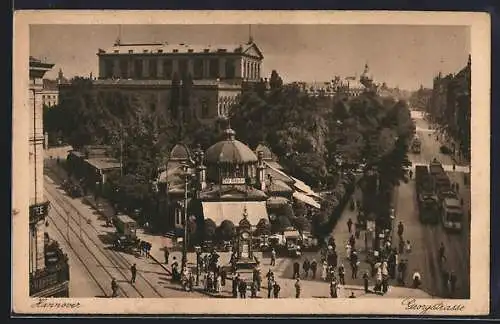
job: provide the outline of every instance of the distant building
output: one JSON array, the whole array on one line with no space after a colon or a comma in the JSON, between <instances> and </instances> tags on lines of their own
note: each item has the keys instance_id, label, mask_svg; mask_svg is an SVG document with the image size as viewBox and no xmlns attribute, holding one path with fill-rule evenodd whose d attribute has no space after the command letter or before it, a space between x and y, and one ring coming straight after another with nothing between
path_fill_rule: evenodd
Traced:
<instances>
[{"instance_id":1,"label":"distant building","mask_svg":"<svg viewBox=\"0 0 500 324\"><path fill-rule=\"evenodd\" d=\"M344 94L351 97L359 96L360 94L369 89L374 89L373 77L369 72L368 64L366 64L363 72L359 78L356 76L349 76L342 78L339 75L330 81L326 82L305 83L305 82L298 83L307 94L316 97L333 97L339 94Z\"/></svg>"},{"instance_id":2,"label":"distant building","mask_svg":"<svg viewBox=\"0 0 500 324\"><path fill-rule=\"evenodd\" d=\"M52 107L58 105L59 101L59 84L65 84L69 82L69 80L65 78L63 74L62 69L59 69L58 77L54 80L50 79L43 79L43 85L41 90L36 93L40 98L43 106Z\"/></svg>"},{"instance_id":3,"label":"distant building","mask_svg":"<svg viewBox=\"0 0 500 324\"><path fill-rule=\"evenodd\" d=\"M29 292L31 297L68 297L69 268L66 256L58 246L57 242L49 238L45 230L45 224L49 209L49 202L44 196L44 178L43 174L44 162L44 139L41 97L37 94L43 89L43 75L52 68L53 64L43 62L30 56L29 64L30 122L29 170L29 174L32 184L29 189L30 204L29 211L29 284Z\"/></svg>"},{"instance_id":4,"label":"distant building","mask_svg":"<svg viewBox=\"0 0 500 324\"><path fill-rule=\"evenodd\" d=\"M471 59L470 55L468 61L465 67L455 74L451 74L444 76L440 73L433 79L433 87L427 110L432 121L440 124L446 128L446 134L448 142L450 142L453 153L461 156L470 161L470 148L471 99Z\"/></svg>"},{"instance_id":5,"label":"distant building","mask_svg":"<svg viewBox=\"0 0 500 324\"><path fill-rule=\"evenodd\" d=\"M100 49L97 54L99 63L99 76L97 80L92 80L93 92L102 94L118 91L128 99L136 98L144 108L153 111L167 111L174 92L181 90L183 82L192 82L188 107L179 107L183 111L188 111L190 115L203 122L210 122L220 117L228 115L230 107L237 102L238 98L246 84L256 82L261 79L261 65L264 55L251 38L248 43L229 45L195 45L162 43L132 44L115 43L111 48L106 50ZM71 91L71 85L61 85L60 90L66 92Z\"/></svg>"}]
</instances>

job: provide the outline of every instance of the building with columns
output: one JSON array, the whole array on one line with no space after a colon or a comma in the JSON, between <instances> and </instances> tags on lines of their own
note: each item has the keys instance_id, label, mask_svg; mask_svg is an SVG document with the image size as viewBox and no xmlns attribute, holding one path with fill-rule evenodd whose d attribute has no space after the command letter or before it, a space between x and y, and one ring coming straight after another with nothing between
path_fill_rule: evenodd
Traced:
<instances>
[{"instance_id":1,"label":"building with columns","mask_svg":"<svg viewBox=\"0 0 500 324\"><path fill-rule=\"evenodd\" d=\"M32 183L29 189L30 204L29 209L29 250L30 296L39 297L68 297L69 272L67 258L57 246L56 242L50 239L45 233L46 219L48 215L50 204L44 196L43 174L44 164L44 143L43 120L43 104L39 92L43 90L43 77L55 64L45 63L30 56L29 67L29 115L30 119L29 150L29 176ZM51 258L47 258L47 253L51 254Z\"/></svg>"},{"instance_id":2,"label":"building with columns","mask_svg":"<svg viewBox=\"0 0 500 324\"><path fill-rule=\"evenodd\" d=\"M191 115L203 123L209 123L218 118L228 116L230 107L236 103L245 85L261 80L261 67L264 55L251 38L247 43L241 44L219 45L196 45L163 43L125 44L118 41L108 50L99 49L97 54L99 66L98 79L92 79L92 87L95 94L104 96L112 92L119 92L128 100L140 103L143 108L152 111L166 111L170 104L174 86L172 80L178 80L181 84L188 77L192 82L189 101L189 107L180 107L189 111ZM66 96L71 97L72 84L59 84L61 103Z\"/></svg>"}]
</instances>

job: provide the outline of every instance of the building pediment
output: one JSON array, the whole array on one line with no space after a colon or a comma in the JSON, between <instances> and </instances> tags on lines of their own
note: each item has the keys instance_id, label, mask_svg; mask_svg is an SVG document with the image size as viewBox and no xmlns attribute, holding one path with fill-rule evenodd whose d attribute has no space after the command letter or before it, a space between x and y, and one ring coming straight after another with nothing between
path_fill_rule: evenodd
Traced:
<instances>
[{"instance_id":1,"label":"building pediment","mask_svg":"<svg viewBox=\"0 0 500 324\"><path fill-rule=\"evenodd\" d=\"M261 51L255 43L253 43L249 45L243 53L250 56L258 58L260 60L262 60L264 58L262 53Z\"/></svg>"}]
</instances>

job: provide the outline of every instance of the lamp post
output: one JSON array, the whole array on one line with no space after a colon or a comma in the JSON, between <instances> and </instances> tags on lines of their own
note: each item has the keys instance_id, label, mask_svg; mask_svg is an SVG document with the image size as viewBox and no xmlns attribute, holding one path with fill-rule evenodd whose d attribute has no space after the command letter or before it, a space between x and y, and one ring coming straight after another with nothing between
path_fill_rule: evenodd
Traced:
<instances>
[{"instance_id":1,"label":"lamp post","mask_svg":"<svg viewBox=\"0 0 500 324\"><path fill-rule=\"evenodd\" d=\"M200 262L201 252L201 248L200 246L196 246L195 248L196 254L196 286L199 286L199 282L200 268L199 270Z\"/></svg>"},{"instance_id":2,"label":"lamp post","mask_svg":"<svg viewBox=\"0 0 500 324\"><path fill-rule=\"evenodd\" d=\"M182 266L181 268L183 272L186 267L187 263L187 251L188 229L188 215L188 197L189 181L191 177L191 175L189 172L189 166L186 164L184 164L183 167L184 174L183 174L185 182L184 195L184 213L183 217L184 221L184 235L183 240L182 261Z\"/></svg>"}]
</instances>

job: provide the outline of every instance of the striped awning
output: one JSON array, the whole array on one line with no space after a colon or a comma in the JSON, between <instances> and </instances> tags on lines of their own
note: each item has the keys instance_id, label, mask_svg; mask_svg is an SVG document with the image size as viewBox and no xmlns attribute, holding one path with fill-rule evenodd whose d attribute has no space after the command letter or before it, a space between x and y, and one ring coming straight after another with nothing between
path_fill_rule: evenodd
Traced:
<instances>
[{"instance_id":1,"label":"striped awning","mask_svg":"<svg viewBox=\"0 0 500 324\"><path fill-rule=\"evenodd\" d=\"M321 205L312 198L300 192L296 191L293 193L293 197L298 200L302 202L318 209L322 208L321 207Z\"/></svg>"},{"instance_id":2,"label":"striped awning","mask_svg":"<svg viewBox=\"0 0 500 324\"><path fill-rule=\"evenodd\" d=\"M218 227L224 220L230 220L236 227L242 219L246 207L247 219L252 226L256 226L260 219L263 218L268 219L268 216L265 201L239 202L202 202L204 219L212 219Z\"/></svg>"}]
</instances>

